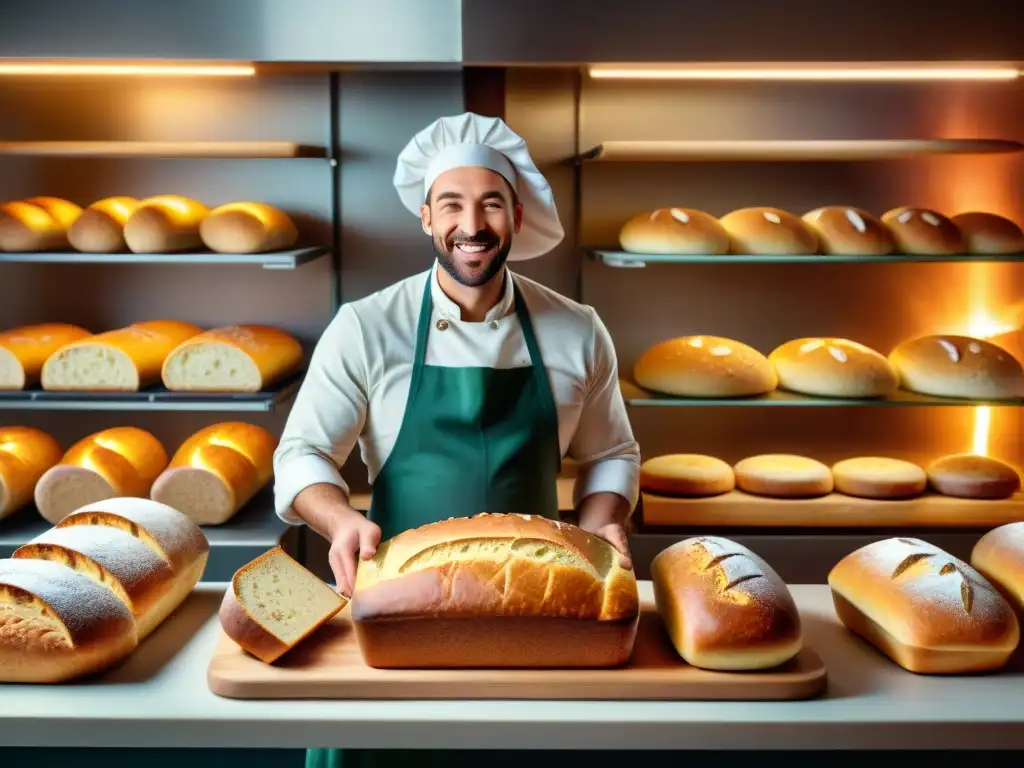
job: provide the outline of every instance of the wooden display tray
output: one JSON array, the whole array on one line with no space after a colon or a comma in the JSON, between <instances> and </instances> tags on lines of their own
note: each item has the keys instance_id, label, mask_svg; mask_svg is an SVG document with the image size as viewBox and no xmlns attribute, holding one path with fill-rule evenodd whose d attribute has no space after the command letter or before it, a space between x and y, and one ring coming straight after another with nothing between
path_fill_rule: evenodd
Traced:
<instances>
[{"instance_id":1,"label":"wooden display tray","mask_svg":"<svg viewBox=\"0 0 1024 768\"><path fill-rule=\"evenodd\" d=\"M630 664L618 669L477 669L387 670L370 668L364 664L348 615L348 608L274 665L268 665L247 654L222 633L208 668L208 686L214 694L235 699L409 699L434 700L457 699L647 700L787 700L812 698L824 692L827 673L821 658L807 646L794 659L777 669L755 672L711 672L682 663L670 642L652 602L645 600Z\"/></svg>"},{"instance_id":2,"label":"wooden display tray","mask_svg":"<svg viewBox=\"0 0 1024 768\"><path fill-rule=\"evenodd\" d=\"M823 497L807 499L783 499L763 497L733 491L719 496L702 498L679 498L643 493L643 523L648 526L677 527L759 527L857 528L871 527L987 528L1024 520L1024 492L1002 500L975 500L950 497L931 493L907 500L870 500L833 493Z\"/></svg>"}]
</instances>

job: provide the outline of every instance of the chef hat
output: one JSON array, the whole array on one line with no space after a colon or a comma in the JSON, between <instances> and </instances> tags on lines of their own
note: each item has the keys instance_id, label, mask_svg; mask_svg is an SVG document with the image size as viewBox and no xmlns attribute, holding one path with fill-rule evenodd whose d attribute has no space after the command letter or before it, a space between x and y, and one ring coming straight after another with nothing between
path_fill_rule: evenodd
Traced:
<instances>
[{"instance_id":1,"label":"chef hat","mask_svg":"<svg viewBox=\"0 0 1024 768\"><path fill-rule=\"evenodd\" d=\"M532 160L525 142L500 119L466 113L461 115L440 118L418 133L399 154L394 180L400 199L406 208L417 215L433 182L443 173L454 168L473 166L487 168L503 176L516 192L523 207L523 220L520 233L514 237L509 260L524 260L538 257L552 250L564 237L550 186Z\"/></svg>"}]
</instances>

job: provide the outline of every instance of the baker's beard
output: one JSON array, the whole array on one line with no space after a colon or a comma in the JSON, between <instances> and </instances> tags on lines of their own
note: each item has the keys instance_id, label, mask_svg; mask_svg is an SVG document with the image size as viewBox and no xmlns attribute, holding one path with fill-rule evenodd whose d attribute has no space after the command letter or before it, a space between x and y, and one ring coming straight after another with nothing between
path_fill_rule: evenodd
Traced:
<instances>
[{"instance_id":1,"label":"baker's beard","mask_svg":"<svg viewBox=\"0 0 1024 768\"><path fill-rule=\"evenodd\" d=\"M474 242L469 238L455 238L449 247L438 237L432 237L431 241L439 263L446 272L457 282L468 287L478 287L486 284L492 279L499 274L505 265L512 246L511 238L504 243L500 243L496 252L491 258L489 263L471 267L462 265L454 254L454 250L459 242Z\"/></svg>"}]
</instances>

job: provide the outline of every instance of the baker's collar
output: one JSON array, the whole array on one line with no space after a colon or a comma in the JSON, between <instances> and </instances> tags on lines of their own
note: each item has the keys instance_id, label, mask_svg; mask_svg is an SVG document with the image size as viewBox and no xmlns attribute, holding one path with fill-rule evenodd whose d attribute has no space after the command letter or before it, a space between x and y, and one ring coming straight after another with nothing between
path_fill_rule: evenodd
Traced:
<instances>
[{"instance_id":1,"label":"baker's collar","mask_svg":"<svg viewBox=\"0 0 1024 768\"><path fill-rule=\"evenodd\" d=\"M431 293L434 306L445 319L457 321L462 319L461 309L440 287L437 275L440 264L435 260L430 274L431 286ZM507 267L503 268L505 277L503 295L496 305L489 310L484 318L484 322L501 319L512 313L514 306L514 289L512 281L512 274Z\"/></svg>"}]
</instances>

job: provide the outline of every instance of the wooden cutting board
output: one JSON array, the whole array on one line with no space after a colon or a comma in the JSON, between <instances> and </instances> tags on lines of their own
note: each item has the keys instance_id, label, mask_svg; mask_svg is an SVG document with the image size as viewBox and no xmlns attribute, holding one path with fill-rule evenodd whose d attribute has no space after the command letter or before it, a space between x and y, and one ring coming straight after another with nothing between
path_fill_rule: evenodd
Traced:
<instances>
[{"instance_id":1,"label":"wooden cutting board","mask_svg":"<svg viewBox=\"0 0 1024 768\"><path fill-rule=\"evenodd\" d=\"M364 664L348 616L348 608L305 642L271 666L247 654L222 633L208 669L208 684L212 692L223 697L246 699L482 699L627 700L780 700L811 698L820 694L826 686L826 669L816 652L806 646L794 660L777 669L758 672L710 672L684 664L672 647L652 603L644 603L630 665L616 669L582 670L578 669L388 670L373 669Z\"/></svg>"}]
</instances>

